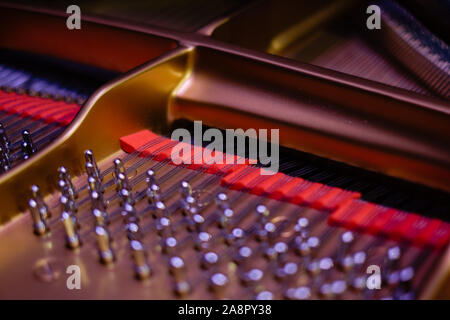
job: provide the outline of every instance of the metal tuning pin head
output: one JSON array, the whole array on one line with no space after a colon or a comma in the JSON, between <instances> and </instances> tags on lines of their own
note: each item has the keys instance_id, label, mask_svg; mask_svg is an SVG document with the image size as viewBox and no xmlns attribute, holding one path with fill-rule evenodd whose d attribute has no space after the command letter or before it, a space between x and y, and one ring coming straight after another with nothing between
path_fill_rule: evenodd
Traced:
<instances>
[{"instance_id":1,"label":"metal tuning pin head","mask_svg":"<svg viewBox=\"0 0 450 320\"><path fill-rule=\"evenodd\" d=\"M171 221L169 217L161 217L161 218L157 220L156 226L157 232L161 237L167 237L171 235L172 233Z\"/></svg>"},{"instance_id":2,"label":"metal tuning pin head","mask_svg":"<svg viewBox=\"0 0 450 320\"><path fill-rule=\"evenodd\" d=\"M6 147L0 145L0 168L1 172L5 172L9 170L11 168L11 164L9 154L9 150L5 148Z\"/></svg>"},{"instance_id":3,"label":"metal tuning pin head","mask_svg":"<svg viewBox=\"0 0 450 320\"><path fill-rule=\"evenodd\" d=\"M58 187L59 187L61 191L61 195L62 195L68 198L72 201L75 201L76 195L75 196L75 191L63 180L59 180L58 183Z\"/></svg>"},{"instance_id":4,"label":"metal tuning pin head","mask_svg":"<svg viewBox=\"0 0 450 320\"><path fill-rule=\"evenodd\" d=\"M247 284L256 283L260 281L264 276L264 272L261 270L257 268L254 268L249 271L243 274L242 277L242 281Z\"/></svg>"},{"instance_id":5,"label":"metal tuning pin head","mask_svg":"<svg viewBox=\"0 0 450 320\"><path fill-rule=\"evenodd\" d=\"M58 168L58 173L59 179L64 181L67 185L69 187L74 190L73 184L72 183L70 174L66 167L62 166Z\"/></svg>"},{"instance_id":6,"label":"metal tuning pin head","mask_svg":"<svg viewBox=\"0 0 450 320\"><path fill-rule=\"evenodd\" d=\"M268 223L269 211L266 206L265 206L261 204L256 207L256 212L258 221L256 226L255 233L256 239L260 241L263 241L267 239L268 232L266 230L266 226ZM272 223L271 226L272 224L274 228L274 226ZM271 227L270 225L269 228Z\"/></svg>"},{"instance_id":7,"label":"metal tuning pin head","mask_svg":"<svg viewBox=\"0 0 450 320\"><path fill-rule=\"evenodd\" d=\"M114 168L114 172L116 177L121 173L125 175L126 175L126 170L123 163L121 159L117 158L113 161Z\"/></svg>"},{"instance_id":8,"label":"metal tuning pin head","mask_svg":"<svg viewBox=\"0 0 450 320\"><path fill-rule=\"evenodd\" d=\"M97 208L94 208L92 211L92 215L94 216L95 220L95 225L98 226L105 226L109 223L107 213L104 211Z\"/></svg>"},{"instance_id":9,"label":"metal tuning pin head","mask_svg":"<svg viewBox=\"0 0 450 320\"><path fill-rule=\"evenodd\" d=\"M71 249L75 249L79 247L81 243L79 236L77 232L77 227L71 214L67 212L63 211L61 216L61 220L63 224L65 232L66 244L67 247Z\"/></svg>"},{"instance_id":10,"label":"metal tuning pin head","mask_svg":"<svg viewBox=\"0 0 450 320\"><path fill-rule=\"evenodd\" d=\"M164 253L168 254L173 252L177 246L178 244L178 242L175 237L171 236L162 239L162 249Z\"/></svg>"},{"instance_id":11,"label":"metal tuning pin head","mask_svg":"<svg viewBox=\"0 0 450 320\"><path fill-rule=\"evenodd\" d=\"M210 287L213 292L217 295L221 296L224 292L224 288L227 286L228 282L228 278L225 274L221 273L214 273L210 278Z\"/></svg>"},{"instance_id":12,"label":"metal tuning pin head","mask_svg":"<svg viewBox=\"0 0 450 320\"><path fill-rule=\"evenodd\" d=\"M218 263L219 259L218 255L214 252L213 251L209 251L204 254L201 261L201 265L204 269L208 269Z\"/></svg>"},{"instance_id":13,"label":"metal tuning pin head","mask_svg":"<svg viewBox=\"0 0 450 320\"><path fill-rule=\"evenodd\" d=\"M130 191L131 189L127 175L123 173L118 173L115 180L116 184L116 188L118 192L119 191L125 189Z\"/></svg>"},{"instance_id":14,"label":"metal tuning pin head","mask_svg":"<svg viewBox=\"0 0 450 320\"><path fill-rule=\"evenodd\" d=\"M103 211L107 210L106 209L106 204L102 193L95 191L91 191L93 192L90 192L91 205L93 210L96 209Z\"/></svg>"},{"instance_id":15,"label":"metal tuning pin head","mask_svg":"<svg viewBox=\"0 0 450 320\"><path fill-rule=\"evenodd\" d=\"M177 281L176 283L175 281L174 290L175 294L180 297L183 297L189 294L191 290L191 288L190 284L186 281Z\"/></svg>"},{"instance_id":16,"label":"metal tuning pin head","mask_svg":"<svg viewBox=\"0 0 450 320\"><path fill-rule=\"evenodd\" d=\"M75 202L66 196L65 195L61 195L60 200L60 202L62 210L63 211L70 212L68 213L72 214L76 213L77 209L75 205Z\"/></svg>"},{"instance_id":17,"label":"metal tuning pin head","mask_svg":"<svg viewBox=\"0 0 450 320\"><path fill-rule=\"evenodd\" d=\"M95 178L91 176L88 176L87 183L88 181L88 187L90 191L91 192L95 191L100 193L104 193L104 188L102 184Z\"/></svg>"},{"instance_id":18,"label":"metal tuning pin head","mask_svg":"<svg viewBox=\"0 0 450 320\"><path fill-rule=\"evenodd\" d=\"M148 200L149 203L151 204L155 204L159 201L161 200L161 192L159 186L155 184L151 184L151 185L147 187L146 193Z\"/></svg>"},{"instance_id":19,"label":"metal tuning pin head","mask_svg":"<svg viewBox=\"0 0 450 320\"><path fill-rule=\"evenodd\" d=\"M190 210L197 207L196 203L196 199L193 196L189 195L184 198L181 198L180 201L180 205L184 216L189 216L190 212Z\"/></svg>"},{"instance_id":20,"label":"metal tuning pin head","mask_svg":"<svg viewBox=\"0 0 450 320\"><path fill-rule=\"evenodd\" d=\"M141 240L142 238L142 234L138 221L132 221L134 222L129 222L126 226L127 238L130 240Z\"/></svg>"},{"instance_id":21,"label":"metal tuning pin head","mask_svg":"<svg viewBox=\"0 0 450 320\"><path fill-rule=\"evenodd\" d=\"M100 261L105 264L109 264L113 262L115 258L115 256L111 246L111 240L108 231L104 227L100 226L96 226L95 228L95 232L97 241L97 245L100 258Z\"/></svg>"},{"instance_id":22,"label":"metal tuning pin head","mask_svg":"<svg viewBox=\"0 0 450 320\"><path fill-rule=\"evenodd\" d=\"M180 193L182 194L183 198L185 198L192 195L192 188L188 182L186 181L182 181L180 185Z\"/></svg>"},{"instance_id":23,"label":"metal tuning pin head","mask_svg":"<svg viewBox=\"0 0 450 320\"><path fill-rule=\"evenodd\" d=\"M7 135L6 129L2 123L0 123L0 146L5 150L3 151L9 154L9 150L11 143Z\"/></svg>"},{"instance_id":24,"label":"metal tuning pin head","mask_svg":"<svg viewBox=\"0 0 450 320\"><path fill-rule=\"evenodd\" d=\"M101 186L102 185L102 181L101 177L94 164L90 162L87 162L85 165L86 175L87 173L88 178L94 179L97 183L97 185ZM98 187L99 189L101 188L99 187Z\"/></svg>"},{"instance_id":25,"label":"metal tuning pin head","mask_svg":"<svg viewBox=\"0 0 450 320\"><path fill-rule=\"evenodd\" d=\"M130 243L131 253L134 264L134 268L137 279L145 279L149 277L151 273L150 267L148 263L147 256L145 249L143 245L140 241L136 240L131 240Z\"/></svg>"},{"instance_id":26,"label":"metal tuning pin head","mask_svg":"<svg viewBox=\"0 0 450 320\"><path fill-rule=\"evenodd\" d=\"M178 256L172 256L169 261L169 270L176 280L178 281L182 280L184 274L185 268L185 264L182 258Z\"/></svg>"},{"instance_id":27,"label":"metal tuning pin head","mask_svg":"<svg viewBox=\"0 0 450 320\"><path fill-rule=\"evenodd\" d=\"M209 248L211 244L212 235L210 233L203 231L198 233L196 238L195 241L195 248L198 250L204 250Z\"/></svg>"},{"instance_id":28,"label":"metal tuning pin head","mask_svg":"<svg viewBox=\"0 0 450 320\"><path fill-rule=\"evenodd\" d=\"M223 210L229 207L228 200L228 198L226 194L224 193L219 193L216 198L216 204Z\"/></svg>"},{"instance_id":29,"label":"metal tuning pin head","mask_svg":"<svg viewBox=\"0 0 450 320\"><path fill-rule=\"evenodd\" d=\"M262 225L266 223L268 219L270 213L268 209L265 205L264 205L261 204L256 207L256 211L260 224Z\"/></svg>"},{"instance_id":30,"label":"metal tuning pin head","mask_svg":"<svg viewBox=\"0 0 450 320\"><path fill-rule=\"evenodd\" d=\"M388 249L384 260L384 265L382 269L384 271L383 274L383 278L386 282L388 279L390 274L396 269L401 257L401 250L399 246L395 246Z\"/></svg>"},{"instance_id":31,"label":"metal tuning pin head","mask_svg":"<svg viewBox=\"0 0 450 320\"><path fill-rule=\"evenodd\" d=\"M234 216L234 212L232 209L228 208L221 208L219 213L218 220L219 227L223 228L227 228L230 224L230 222L233 216Z\"/></svg>"},{"instance_id":32,"label":"metal tuning pin head","mask_svg":"<svg viewBox=\"0 0 450 320\"><path fill-rule=\"evenodd\" d=\"M45 234L48 230L46 219L42 216L37 203L34 199L30 199L29 201L29 205L30 213L32 218L33 224L34 233L37 235L41 235Z\"/></svg>"},{"instance_id":33,"label":"metal tuning pin head","mask_svg":"<svg viewBox=\"0 0 450 320\"><path fill-rule=\"evenodd\" d=\"M85 151L85 158L86 164L88 163L92 164L93 168L93 176L99 180L100 182L102 179L99 168L98 167L92 150L89 149Z\"/></svg>"},{"instance_id":34,"label":"metal tuning pin head","mask_svg":"<svg viewBox=\"0 0 450 320\"><path fill-rule=\"evenodd\" d=\"M157 184L155 172L153 170L149 169L146 173L146 183L148 187L150 187Z\"/></svg>"},{"instance_id":35,"label":"metal tuning pin head","mask_svg":"<svg viewBox=\"0 0 450 320\"><path fill-rule=\"evenodd\" d=\"M34 144L30 133L28 130L24 130L22 133L22 138L23 140L21 146L22 151L23 155L23 159L27 159L33 154L37 152L37 148Z\"/></svg>"},{"instance_id":36,"label":"metal tuning pin head","mask_svg":"<svg viewBox=\"0 0 450 320\"><path fill-rule=\"evenodd\" d=\"M228 245L239 245L242 241L244 239L245 233L243 229L236 227L238 228L235 228L229 233L225 236L225 243Z\"/></svg>"},{"instance_id":37,"label":"metal tuning pin head","mask_svg":"<svg viewBox=\"0 0 450 320\"><path fill-rule=\"evenodd\" d=\"M275 234L276 228L275 224L271 222L267 222L262 226L263 227L256 230L256 236L257 240L262 241L264 241L272 239L273 235Z\"/></svg>"},{"instance_id":38,"label":"metal tuning pin head","mask_svg":"<svg viewBox=\"0 0 450 320\"><path fill-rule=\"evenodd\" d=\"M135 202L133 195L131 191L127 189L123 189L118 192L118 193L122 206L126 205L124 204L129 204L134 206Z\"/></svg>"},{"instance_id":39,"label":"metal tuning pin head","mask_svg":"<svg viewBox=\"0 0 450 320\"><path fill-rule=\"evenodd\" d=\"M310 236L306 241L310 251L310 255L314 257L317 253L319 250L320 244L320 240L319 238L315 236Z\"/></svg>"},{"instance_id":40,"label":"metal tuning pin head","mask_svg":"<svg viewBox=\"0 0 450 320\"><path fill-rule=\"evenodd\" d=\"M153 214L154 218L160 218L166 215L166 207L163 202L159 201L157 202L156 202L154 207L153 210Z\"/></svg>"},{"instance_id":41,"label":"metal tuning pin head","mask_svg":"<svg viewBox=\"0 0 450 320\"><path fill-rule=\"evenodd\" d=\"M125 203L123 206L123 210L122 210L121 214L124 220L125 224L128 224L132 222L136 222L139 220L137 214L136 210L133 205L129 203Z\"/></svg>"},{"instance_id":42,"label":"metal tuning pin head","mask_svg":"<svg viewBox=\"0 0 450 320\"><path fill-rule=\"evenodd\" d=\"M346 269L350 267L351 267L352 263L352 261L351 263L352 258L349 254L349 251L354 241L354 236L352 232L350 231L346 231L341 234L340 241L337 254L337 259L338 263L342 268Z\"/></svg>"},{"instance_id":43,"label":"metal tuning pin head","mask_svg":"<svg viewBox=\"0 0 450 320\"><path fill-rule=\"evenodd\" d=\"M188 223L187 227L188 231L194 231L199 232L203 231L205 219L199 212L198 208L194 207L189 210L189 216Z\"/></svg>"},{"instance_id":44,"label":"metal tuning pin head","mask_svg":"<svg viewBox=\"0 0 450 320\"><path fill-rule=\"evenodd\" d=\"M308 229L309 225L309 221L307 218L303 217L301 218L299 218L296 225L295 224L294 230L298 236L299 237L301 237L296 241L299 241L307 238L309 234Z\"/></svg>"},{"instance_id":45,"label":"metal tuning pin head","mask_svg":"<svg viewBox=\"0 0 450 320\"><path fill-rule=\"evenodd\" d=\"M48 208L48 207L45 202L40 191L40 188L36 185L32 185L31 187L32 199L37 203L41 216L45 219L47 219L51 217L51 213Z\"/></svg>"}]
</instances>

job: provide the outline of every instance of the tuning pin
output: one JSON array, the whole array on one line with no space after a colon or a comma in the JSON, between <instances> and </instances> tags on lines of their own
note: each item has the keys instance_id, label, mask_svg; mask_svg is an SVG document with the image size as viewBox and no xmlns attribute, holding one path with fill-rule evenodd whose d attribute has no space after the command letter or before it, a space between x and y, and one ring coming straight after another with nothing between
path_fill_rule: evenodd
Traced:
<instances>
[{"instance_id":1,"label":"tuning pin","mask_svg":"<svg viewBox=\"0 0 450 320\"><path fill-rule=\"evenodd\" d=\"M177 247L178 243L178 242L175 237L170 236L166 238L163 238L162 241L162 249L164 253L170 253Z\"/></svg>"},{"instance_id":2,"label":"tuning pin","mask_svg":"<svg viewBox=\"0 0 450 320\"><path fill-rule=\"evenodd\" d=\"M285 291L285 294L284 294L287 299L294 300L305 300L310 298L311 296L311 290L310 288L305 286L300 286L302 287L294 288L290 288Z\"/></svg>"},{"instance_id":3,"label":"tuning pin","mask_svg":"<svg viewBox=\"0 0 450 320\"><path fill-rule=\"evenodd\" d=\"M142 236L142 233L139 225L137 221L133 221L135 222L131 222L126 225L127 238L130 240L141 240Z\"/></svg>"},{"instance_id":4,"label":"tuning pin","mask_svg":"<svg viewBox=\"0 0 450 320\"><path fill-rule=\"evenodd\" d=\"M292 277L296 275L298 271L298 267L297 263L293 262L287 262L279 268L278 267L275 271L275 275L278 279L282 280L284 279L288 279L288 277Z\"/></svg>"},{"instance_id":5,"label":"tuning pin","mask_svg":"<svg viewBox=\"0 0 450 320\"><path fill-rule=\"evenodd\" d=\"M261 227L263 228L258 228L256 231L256 239L259 241L265 241L272 238L272 237L275 233L276 229L276 226L271 222L267 222Z\"/></svg>"},{"instance_id":6,"label":"tuning pin","mask_svg":"<svg viewBox=\"0 0 450 320\"><path fill-rule=\"evenodd\" d=\"M319 250L320 244L320 240L318 237L314 236L307 238L306 243L308 244L310 252L310 254L313 258L316 255L318 250Z\"/></svg>"},{"instance_id":7,"label":"tuning pin","mask_svg":"<svg viewBox=\"0 0 450 320\"><path fill-rule=\"evenodd\" d=\"M42 235L46 233L48 230L46 219L42 216L37 203L34 199L30 199L29 202L30 213L33 221L33 225L34 233L38 235Z\"/></svg>"},{"instance_id":8,"label":"tuning pin","mask_svg":"<svg viewBox=\"0 0 450 320\"><path fill-rule=\"evenodd\" d=\"M295 224L294 231L295 231L299 238L296 238L296 241L301 241L309 236L308 228L309 224L309 220L307 218L303 217L301 218L299 218L296 225Z\"/></svg>"},{"instance_id":9,"label":"tuning pin","mask_svg":"<svg viewBox=\"0 0 450 320\"><path fill-rule=\"evenodd\" d=\"M77 227L71 214L67 212L63 211L61 216L61 220L63 224L65 232L66 244L67 247L71 249L75 249L79 247L81 243L80 240L79 236L77 232Z\"/></svg>"},{"instance_id":10,"label":"tuning pin","mask_svg":"<svg viewBox=\"0 0 450 320\"><path fill-rule=\"evenodd\" d=\"M11 168L11 164L9 155L9 151L5 151L5 148L1 146L0 147L0 168L1 172L5 172L9 170Z\"/></svg>"},{"instance_id":11,"label":"tuning pin","mask_svg":"<svg viewBox=\"0 0 450 320\"><path fill-rule=\"evenodd\" d=\"M63 166L60 166L58 170L58 175L60 180L64 181L67 186L70 190L71 194L72 192L75 199L78 196L75 189L72 183L70 174L69 173L67 169Z\"/></svg>"},{"instance_id":12,"label":"tuning pin","mask_svg":"<svg viewBox=\"0 0 450 320\"><path fill-rule=\"evenodd\" d=\"M199 232L195 240L195 247L197 250L201 250L208 249L210 245L210 241L212 238L211 234L207 232L201 231L203 232Z\"/></svg>"},{"instance_id":13,"label":"tuning pin","mask_svg":"<svg viewBox=\"0 0 450 320\"><path fill-rule=\"evenodd\" d=\"M223 209L223 208L218 209L220 210L218 220L219 227L224 228L225 228L228 226L229 226L231 219L234 215L234 211L232 209L228 208Z\"/></svg>"},{"instance_id":14,"label":"tuning pin","mask_svg":"<svg viewBox=\"0 0 450 320\"><path fill-rule=\"evenodd\" d=\"M77 209L74 201L64 195L61 195L60 199L60 203L63 211L70 212L68 213L72 214L76 213Z\"/></svg>"},{"instance_id":15,"label":"tuning pin","mask_svg":"<svg viewBox=\"0 0 450 320\"><path fill-rule=\"evenodd\" d=\"M214 273L210 278L210 287L213 292L217 295L221 296L223 293L224 289L228 283L228 279L227 276L222 273Z\"/></svg>"},{"instance_id":16,"label":"tuning pin","mask_svg":"<svg viewBox=\"0 0 450 320\"><path fill-rule=\"evenodd\" d=\"M192 189L190 185L187 181L182 181L180 185L180 192L184 198L190 197L192 194Z\"/></svg>"},{"instance_id":17,"label":"tuning pin","mask_svg":"<svg viewBox=\"0 0 450 320\"><path fill-rule=\"evenodd\" d=\"M208 269L213 266L216 265L219 259L218 255L214 252L210 251L210 252L205 253L202 258L201 265L204 269Z\"/></svg>"},{"instance_id":18,"label":"tuning pin","mask_svg":"<svg viewBox=\"0 0 450 320\"><path fill-rule=\"evenodd\" d=\"M118 173L118 175L116 177L116 187L117 191L119 191L124 189L129 190L131 190L127 175L123 173Z\"/></svg>"},{"instance_id":19,"label":"tuning pin","mask_svg":"<svg viewBox=\"0 0 450 320\"><path fill-rule=\"evenodd\" d=\"M388 249L384 260L383 271L383 280L388 281L389 274L395 270L399 261L400 261L401 255L401 250L399 246L395 246Z\"/></svg>"},{"instance_id":20,"label":"tuning pin","mask_svg":"<svg viewBox=\"0 0 450 320\"><path fill-rule=\"evenodd\" d=\"M121 214L124 220L125 224L128 224L132 222L136 222L139 221L136 210L133 205L129 203L125 203L121 212Z\"/></svg>"},{"instance_id":21,"label":"tuning pin","mask_svg":"<svg viewBox=\"0 0 450 320\"><path fill-rule=\"evenodd\" d=\"M249 284L259 282L264 276L264 272L261 270L257 268L254 268L249 271L243 274L241 278L241 279L245 284Z\"/></svg>"},{"instance_id":22,"label":"tuning pin","mask_svg":"<svg viewBox=\"0 0 450 320\"><path fill-rule=\"evenodd\" d=\"M220 209L224 210L228 208L229 206L228 202L228 198L226 194L224 193L219 193L216 198L216 203L219 207Z\"/></svg>"},{"instance_id":23,"label":"tuning pin","mask_svg":"<svg viewBox=\"0 0 450 320\"><path fill-rule=\"evenodd\" d=\"M88 176L88 179L87 179L89 191L91 192L95 191L99 193L104 193L104 188L102 184L96 179L94 177Z\"/></svg>"},{"instance_id":24,"label":"tuning pin","mask_svg":"<svg viewBox=\"0 0 450 320\"><path fill-rule=\"evenodd\" d=\"M142 279L148 278L151 274L151 270L148 263L147 256L147 255L141 242L137 240L132 240L130 243L132 258L134 263L134 267L135 273L137 278Z\"/></svg>"},{"instance_id":25,"label":"tuning pin","mask_svg":"<svg viewBox=\"0 0 450 320\"><path fill-rule=\"evenodd\" d=\"M256 208L256 211L260 225L264 225L267 221L270 213L266 206L262 205L258 205Z\"/></svg>"},{"instance_id":26,"label":"tuning pin","mask_svg":"<svg viewBox=\"0 0 450 320\"><path fill-rule=\"evenodd\" d=\"M181 280L184 274L185 266L185 264L182 258L177 256L174 256L170 258L169 263L169 267L170 273L174 276L177 281Z\"/></svg>"},{"instance_id":27,"label":"tuning pin","mask_svg":"<svg viewBox=\"0 0 450 320\"><path fill-rule=\"evenodd\" d=\"M95 208L92 210L92 214L94 217L96 222L96 226L105 226L109 223L107 213L104 211L97 208Z\"/></svg>"},{"instance_id":28,"label":"tuning pin","mask_svg":"<svg viewBox=\"0 0 450 320\"><path fill-rule=\"evenodd\" d=\"M399 272L399 284L397 288L395 290L395 295L394 293L395 298L400 299L404 299L404 297L407 297L407 299L410 299L410 296L413 295L412 288L412 283L414 276L415 272L413 267L408 267L401 269Z\"/></svg>"},{"instance_id":29,"label":"tuning pin","mask_svg":"<svg viewBox=\"0 0 450 320\"><path fill-rule=\"evenodd\" d=\"M183 215L189 215L189 212L191 208L195 208L196 206L196 199L193 197L189 195L184 198L181 198L180 201L180 205L182 209Z\"/></svg>"},{"instance_id":30,"label":"tuning pin","mask_svg":"<svg viewBox=\"0 0 450 320\"><path fill-rule=\"evenodd\" d=\"M1 122L0 125L0 145L3 149L5 153L9 154L9 150L11 143L7 135L6 130L3 124Z\"/></svg>"},{"instance_id":31,"label":"tuning pin","mask_svg":"<svg viewBox=\"0 0 450 320\"><path fill-rule=\"evenodd\" d=\"M161 200L161 192L159 186L155 184L152 184L147 188L146 193L148 200L150 204L155 204L159 201Z\"/></svg>"},{"instance_id":32,"label":"tuning pin","mask_svg":"<svg viewBox=\"0 0 450 320\"><path fill-rule=\"evenodd\" d=\"M242 241L245 234L245 232L240 228L234 228L230 233L226 234L225 239L225 243L229 245L233 245L235 244L239 245Z\"/></svg>"},{"instance_id":33,"label":"tuning pin","mask_svg":"<svg viewBox=\"0 0 450 320\"><path fill-rule=\"evenodd\" d=\"M189 214L190 218L188 221L188 223L187 227L189 231L194 231L199 232L203 231L203 228L205 220L203 216L202 215L198 213L198 209L194 207L189 210Z\"/></svg>"},{"instance_id":34,"label":"tuning pin","mask_svg":"<svg viewBox=\"0 0 450 320\"><path fill-rule=\"evenodd\" d=\"M156 176L154 171L150 169L146 171L146 183L148 187L152 186L157 184L156 180Z\"/></svg>"},{"instance_id":35,"label":"tuning pin","mask_svg":"<svg viewBox=\"0 0 450 320\"><path fill-rule=\"evenodd\" d=\"M96 181L96 185L97 189L101 189L102 183L101 177L98 172L95 165L93 163L89 162L88 161L85 165L86 175L87 173L88 179L88 183L90 178Z\"/></svg>"},{"instance_id":36,"label":"tuning pin","mask_svg":"<svg viewBox=\"0 0 450 320\"><path fill-rule=\"evenodd\" d=\"M347 231L341 234L337 255L337 260L339 264L342 268L346 269L351 266L349 264L352 259L352 258L349 254L349 250L351 247L354 241L354 236L352 232L351 231Z\"/></svg>"},{"instance_id":37,"label":"tuning pin","mask_svg":"<svg viewBox=\"0 0 450 320\"><path fill-rule=\"evenodd\" d=\"M27 159L33 154L37 152L37 149L32 140L32 138L30 133L28 130L24 130L22 133L22 137L23 141L21 145L21 147L23 155L23 159Z\"/></svg>"},{"instance_id":38,"label":"tuning pin","mask_svg":"<svg viewBox=\"0 0 450 320\"><path fill-rule=\"evenodd\" d=\"M128 204L133 205L135 204L135 201L132 192L127 189L124 189L120 190L118 194L119 194L120 201L122 205Z\"/></svg>"},{"instance_id":39,"label":"tuning pin","mask_svg":"<svg viewBox=\"0 0 450 320\"><path fill-rule=\"evenodd\" d=\"M271 292L267 290L265 290L258 293L255 298L257 300L273 300L274 298L274 294Z\"/></svg>"},{"instance_id":40,"label":"tuning pin","mask_svg":"<svg viewBox=\"0 0 450 320\"><path fill-rule=\"evenodd\" d=\"M190 293L191 289L191 287L187 281L177 281L174 286L174 291L179 297L183 297Z\"/></svg>"},{"instance_id":41,"label":"tuning pin","mask_svg":"<svg viewBox=\"0 0 450 320\"><path fill-rule=\"evenodd\" d=\"M92 191L91 193L90 191L90 197L91 201L92 209L97 209L101 211L105 211L106 209L106 204L104 199L103 194L96 191Z\"/></svg>"},{"instance_id":42,"label":"tuning pin","mask_svg":"<svg viewBox=\"0 0 450 320\"><path fill-rule=\"evenodd\" d=\"M107 231L104 227L100 226L96 226L95 228L95 232L97 241L97 245L101 262L105 264L109 264L113 262L115 258L114 252L113 251L111 247L111 240L109 235Z\"/></svg>"},{"instance_id":43,"label":"tuning pin","mask_svg":"<svg viewBox=\"0 0 450 320\"><path fill-rule=\"evenodd\" d=\"M59 180L58 183L58 187L59 187L61 191L61 195L65 196L73 202L75 202L75 198L76 196L74 191L69 185L68 186L64 180Z\"/></svg>"},{"instance_id":44,"label":"tuning pin","mask_svg":"<svg viewBox=\"0 0 450 320\"><path fill-rule=\"evenodd\" d=\"M238 264L245 264L244 262L248 261L249 257L253 254L253 252L251 248L247 246L241 246L237 251L234 256L234 261Z\"/></svg>"},{"instance_id":45,"label":"tuning pin","mask_svg":"<svg viewBox=\"0 0 450 320\"><path fill-rule=\"evenodd\" d=\"M32 197L35 202L36 202L40 212L41 216L45 219L47 219L51 217L51 213L49 210L47 205L46 205L39 188L37 185L32 185L31 188Z\"/></svg>"},{"instance_id":46,"label":"tuning pin","mask_svg":"<svg viewBox=\"0 0 450 320\"><path fill-rule=\"evenodd\" d=\"M113 161L114 168L114 172L116 177L121 173L125 175L126 175L126 171L123 163L121 159L117 158Z\"/></svg>"},{"instance_id":47,"label":"tuning pin","mask_svg":"<svg viewBox=\"0 0 450 320\"><path fill-rule=\"evenodd\" d=\"M98 167L92 150L89 149L85 151L85 158L86 164L90 163L93 167L92 176L100 181L102 181L102 179L99 168Z\"/></svg>"},{"instance_id":48,"label":"tuning pin","mask_svg":"<svg viewBox=\"0 0 450 320\"><path fill-rule=\"evenodd\" d=\"M156 227L158 234L162 237L167 237L171 235L172 233L171 225L171 221L169 217L162 217L157 220Z\"/></svg>"},{"instance_id":49,"label":"tuning pin","mask_svg":"<svg viewBox=\"0 0 450 320\"><path fill-rule=\"evenodd\" d=\"M157 202L156 202L154 207L153 210L153 217L156 218L160 218L166 215L166 207L163 202L159 201Z\"/></svg>"}]
</instances>

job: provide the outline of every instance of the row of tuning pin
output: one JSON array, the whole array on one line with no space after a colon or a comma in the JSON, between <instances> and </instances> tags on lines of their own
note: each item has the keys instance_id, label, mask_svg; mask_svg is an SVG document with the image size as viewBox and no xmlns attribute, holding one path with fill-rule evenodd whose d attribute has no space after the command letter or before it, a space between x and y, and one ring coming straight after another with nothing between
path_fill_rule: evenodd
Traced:
<instances>
[{"instance_id":1,"label":"row of tuning pin","mask_svg":"<svg viewBox=\"0 0 450 320\"><path fill-rule=\"evenodd\" d=\"M18 94L25 94L29 96L34 97L49 98L58 101L64 101L68 103L76 103L81 105L85 102L86 98L82 97L72 96L67 95L53 94L43 91L39 90L39 91L32 89L28 89L20 87L16 87L5 85L0 85L0 90L6 92L14 92Z\"/></svg>"},{"instance_id":2,"label":"row of tuning pin","mask_svg":"<svg viewBox=\"0 0 450 320\"><path fill-rule=\"evenodd\" d=\"M94 229L99 256L102 263L109 264L115 260L115 255L112 246L112 240L107 227L108 223L108 217L106 211L107 205L103 195L104 191L103 178L95 160L93 152L90 150L85 151L85 165L87 177L87 182L91 204L91 212L95 219L95 225ZM79 233L80 225L77 218L78 210L76 203L78 196L78 191L74 186L70 175L67 169L63 166L58 169L58 186L61 192L60 203L62 209L61 220L65 234L66 246L73 250L79 248L82 244ZM131 191L131 187L125 169L121 160L117 158L114 162L114 178L123 209L122 215L126 221L128 233L137 233L137 218ZM29 207L33 222L34 233L38 235L43 235L49 232L49 219L51 215L48 207L45 203L38 186L33 185L31 189L32 193L32 197L29 201ZM129 236L130 240L130 246L135 264L136 273L139 278L146 278L150 273L150 269L148 264L144 247L136 237Z\"/></svg>"},{"instance_id":3,"label":"row of tuning pin","mask_svg":"<svg viewBox=\"0 0 450 320\"><path fill-rule=\"evenodd\" d=\"M309 220L301 217L295 225L295 236L291 243L277 242L273 244L271 240L276 228L269 218L270 214L267 207L261 204L255 208L258 219L253 233L258 240L266 244L264 255L269 259L277 259L280 267L274 271L276 277L282 279L297 272L300 268L298 264L284 261L283 257L290 246L303 258L305 271L315 276L336 266L347 272L356 271L366 260L366 253L362 251L350 254L350 250L355 238L351 231L343 232L335 257L315 258L320 245L320 239L310 235L308 230ZM114 179L121 206L121 214L124 219L136 276L142 280L152 274L143 240L130 183L123 162L119 159L114 159ZM190 291L190 285L183 277L185 266L183 259L175 254L178 242L171 231L171 218L166 210L155 174L151 169L146 174L146 197L149 203L153 205L153 216L156 220L157 230L162 239L163 251L169 255L169 269L175 280L175 291L182 296ZM107 264L112 263L115 258L111 237L107 229L108 217L106 211L106 203L103 198L104 187L102 175L95 161L92 151L88 150L85 154L87 178L92 209L92 213L95 218L95 233L100 262ZM201 266L205 269L213 268L220 261L217 253L209 250L208 242L212 237L201 228L205 220L201 215L191 185L186 181L181 181L179 190L181 195L180 205L183 213L191 223L188 228L197 233L196 248L202 251ZM77 209L74 202L78 194L72 183L71 178L66 168L60 166L59 171L60 202L63 208L61 219L64 226L67 247L77 249L82 244L78 232L79 225L76 217ZM235 215L229 204L226 193L218 193L215 203L218 210L217 225L225 230L225 242L237 249L233 258L242 267L252 255L252 250L245 245L245 231L236 226L231 225L232 219ZM37 186L32 186L33 199L29 200L36 234L43 234L48 231L46 221L51 216ZM395 268L400 257L398 246L389 250L383 265L385 282L392 284L396 278L403 282L411 280L411 268L399 271ZM341 282L320 284L319 292L324 296L337 295L347 288L348 284ZM216 292L220 292L228 284L228 276L222 273L213 273L209 279L211 288ZM252 269L242 274L242 282L256 282L264 276L264 270ZM288 298L307 297L307 287L288 289L284 295ZM355 272L349 285L360 290L365 282L363 278L357 277ZM256 298L269 298L272 294L268 291L262 291Z\"/></svg>"},{"instance_id":4,"label":"row of tuning pin","mask_svg":"<svg viewBox=\"0 0 450 320\"><path fill-rule=\"evenodd\" d=\"M11 151L11 147L12 145L5 128L1 122L0 125L0 171L4 172L8 171L11 167L12 158ZM37 152L37 148L33 142L31 134L28 130L23 130L22 133L21 151L23 160L27 159L33 154Z\"/></svg>"}]
</instances>

